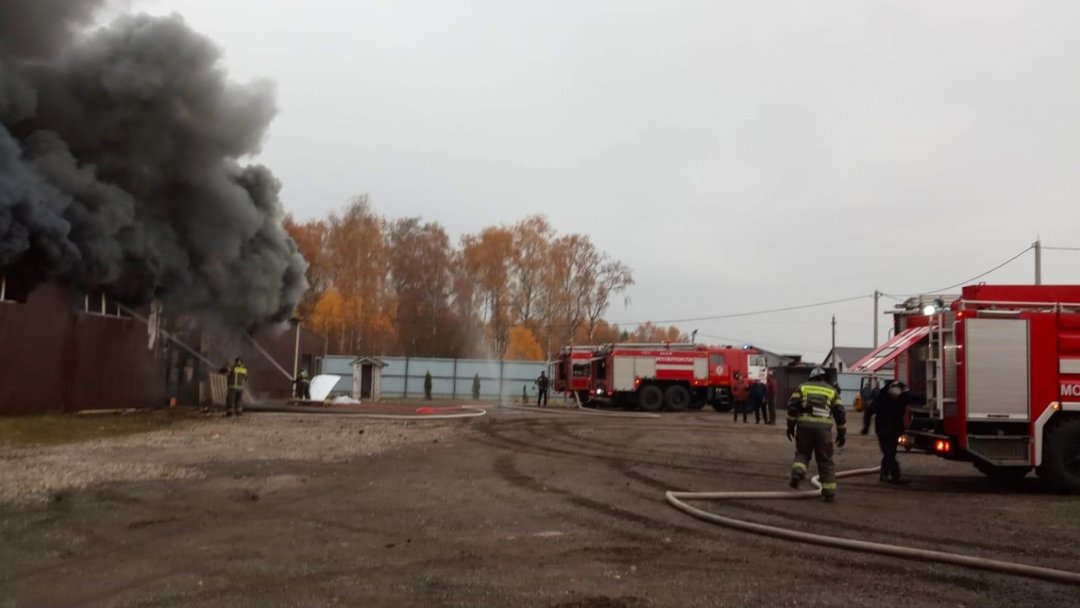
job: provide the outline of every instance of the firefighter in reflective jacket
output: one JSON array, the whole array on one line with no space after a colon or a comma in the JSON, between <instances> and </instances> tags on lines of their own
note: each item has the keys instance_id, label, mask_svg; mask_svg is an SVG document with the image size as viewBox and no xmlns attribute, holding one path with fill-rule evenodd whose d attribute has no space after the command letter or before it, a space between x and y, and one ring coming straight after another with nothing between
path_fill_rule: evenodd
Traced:
<instances>
[{"instance_id":1,"label":"firefighter in reflective jacket","mask_svg":"<svg viewBox=\"0 0 1080 608\"><path fill-rule=\"evenodd\" d=\"M228 388L225 407L225 416L228 417L234 414L238 416L242 414L242 398L243 390L247 380L248 372L240 357L236 357L231 368L224 368L220 371L227 374L227 384Z\"/></svg>"},{"instance_id":2,"label":"firefighter in reflective jacket","mask_svg":"<svg viewBox=\"0 0 1080 608\"><path fill-rule=\"evenodd\" d=\"M824 370L819 367L812 371L808 382L801 384L791 397L788 404L787 435L789 441L794 439L796 446L795 458L791 469L790 486L796 489L804 478L811 457L816 458L824 501L833 502L837 486L833 459L832 427L835 419L837 429L836 445L842 447L846 441L846 415L838 390L827 382Z\"/></svg>"},{"instance_id":3,"label":"firefighter in reflective jacket","mask_svg":"<svg viewBox=\"0 0 1080 608\"><path fill-rule=\"evenodd\" d=\"M298 374L295 381L296 387L296 395L297 399L310 401L310 379L307 371L302 369Z\"/></svg>"}]
</instances>

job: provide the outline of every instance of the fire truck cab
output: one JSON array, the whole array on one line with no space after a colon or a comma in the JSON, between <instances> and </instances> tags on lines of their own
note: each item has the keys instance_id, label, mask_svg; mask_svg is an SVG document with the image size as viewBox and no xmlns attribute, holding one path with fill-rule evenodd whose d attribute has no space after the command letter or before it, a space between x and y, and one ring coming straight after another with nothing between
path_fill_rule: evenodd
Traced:
<instances>
[{"instance_id":1,"label":"fire truck cab","mask_svg":"<svg viewBox=\"0 0 1080 608\"><path fill-rule=\"evenodd\" d=\"M894 337L849 369L858 372L872 373L895 360L895 377L926 398L926 406L913 410L909 429L901 441L903 447L929 452L945 458L972 462L980 472L997 479L1018 479L1034 469L1040 477L1061 488L1080 492L1080 286L979 285L965 286L960 295L930 295L909 299L894 312Z\"/></svg>"},{"instance_id":2,"label":"fire truck cab","mask_svg":"<svg viewBox=\"0 0 1080 608\"><path fill-rule=\"evenodd\" d=\"M552 364L553 370L553 388L555 392L561 392L567 395L576 395L580 403L585 404L589 399L591 383L591 366L596 346L567 346L562 349Z\"/></svg>"}]
</instances>

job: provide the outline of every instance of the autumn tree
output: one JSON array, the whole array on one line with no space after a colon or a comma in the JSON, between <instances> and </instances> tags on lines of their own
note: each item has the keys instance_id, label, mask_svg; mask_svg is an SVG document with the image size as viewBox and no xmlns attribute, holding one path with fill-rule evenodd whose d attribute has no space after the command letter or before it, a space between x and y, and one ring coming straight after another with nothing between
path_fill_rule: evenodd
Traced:
<instances>
[{"instance_id":1,"label":"autumn tree","mask_svg":"<svg viewBox=\"0 0 1080 608\"><path fill-rule=\"evenodd\" d=\"M647 324L628 331L603 319L613 302L634 284L630 269L597 248L585 234L558 235L542 215L529 216L510 226L490 226L462 237L456 250L441 225L412 217L388 221L375 213L366 194L352 198L342 210L323 220L299 222L288 216L284 225L309 263L308 278L311 289L297 309L312 329L328 337L332 350L347 353L385 355L503 357L539 360L565 344L599 343L630 339L657 341L682 337L676 328L657 328Z\"/></svg>"},{"instance_id":2,"label":"autumn tree","mask_svg":"<svg viewBox=\"0 0 1080 608\"><path fill-rule=\"evenodd\" d=\"M544 352L532 331L525 327L520 325L516 325L510 329L508 336L508 346L505 357L512 360L542 361L545 360Z\"/></svg>"},{"instance_id":3,"label":"autumn tree","mask_svg":"<svg viewBox=\"0 0 1080 608\"><path fill-rule=\"evenodd\" d=\"M339 352L346 352L346 323L345 300L337 290L331 287L319 294L310 314L307 319L308 326L316 333L327 338L332 350Z\"/></svg>"},{"instance_id":4,"label":"autumn tree","mask_svg":"<svg viewBox=\"0 0 1080 608\"><path fill-rule=\"evenodd\" d=\"M500 227L487 227L477 235L467 235L462 238L463 258L465 269L471 275L480 298L483 312L482 316L490 329L492 352L495 358L501 358L506 351L508 335L511 323L510 312L509 282L513 247L513 235L510 230Z\"/></svg>"},{"instance_id":5,"label":"autumn tree","mask_svg":"<svg viewBox=\"0 0 1080 608\"><path fill-rule=\"evenodd\" d=\"M476 278L466 266L463 252L459 250L453 253L452 291L451 314L456 320L459 343L464 351L470 355L484 353L483 337L485 332L485 323L481 311L482 294Z\"/></svg>"},{"instance_id":6,"label":"autumn tree","mask_svg":"<svg viewBox=\"0 0 1080 608\"><path fill-rule=\"evenodd\" d=\"M608 309L612 296L623 293L634 284L630 269L619 261L610 259L605 254L602 259L600 267L592 286L585 298L585 308L588 325L588 342L594 342L601 317Z\"/></svg>"},{"instance_id":7,"label":"autumn tree","mask_svg":"<svg viewBox=\"0 0 1080 608\"><path fill-rule=\"evenodd\" d=\"M550 260L551 244L554 238L554 231L543 216L536 215L528 217L514 225L511 229L513 240L511 299L511 313L515 321L530 329L534 328L535 318L539 315L547 285L545 274Z\"/></svg>"},{"instance_id":8,"label":"autumn tree","mask_svg":"<svg viewBox=\"0 0 1080 608\"><path fill-rule=\"evenodd\" d=\"M601 344L620 342L626 341L627 336L619 326L600 319L594 324L590 325L589 331L591 335L583 337L581 341L575 341L576 343Z\"/></svg>"},{"instance_id":9,"label":"autumn tree","mask_svg":"<svg viewBox=\"0 0 1080 608\"><path fill-rule=\"evenodd\" d=\"M326 239L328 254L328 265L332 273L334 286L346 300L347 352L384 353L395 338L390 312L393 308L393 299L389 283L389 263L388 248L384 238L385 222L373 213L368 196L362 195L353 198L340 215L332 214L329 219Z\"/></svg>"},{"instance_id":10,"label":"autumn tree","mask_svg":"<svg viewBox=\"0 0 1080 608\"><path fill-rule=\"evenodd\" d=\"M389 252L392 284L396 295L396 324L399 348L404 354L416 356L458 356L460 348L459 333L450 305L450 300L453 283L453 252L448 235L442 227L434 223L421 223L420 218L404 218L392 223L389 232Z\"/></svg>"},{"instance_id":11,"label":"autumn tree","mask_svg":"<svg viewBox=\"0 0 1080 608\"><path fill-rule=\"evenodd\" d=\"M572 234L557 238L552 244L550 260L546 274L545 322L550 353L553 340L557 345L571 342L587 316L589 296L599 272L602 257L586 235Z\"/></svg>"},{"instance_id":12,"label":"autumn tree","mask_svg":"<svg viewBox=\"0 0 1080 608\"><path fill-rule=\"evenodd\" d=\"M327 222L320 220L314 220L302 223L296 222L290 214L283 219L283 226L296 243L299 251L308 262L307 276L309 287L298 306L296 314L302 318L309 316L319 298L332 284L333 274L328 266L326 241L328 230Z\"/></svg>"},{"instance_id":13,"label":"autumn tree","mask_svg":"<svg viewBox=\"0 0 1080 608\"><path fill-rule=\"evenodd\" d=\"M689 342L689 336L674 326L660 327L648 322L637 325L635 329L629 332L626 342L637 342L658 343L662 342L675 343L684 343Z\"/></svg>"}]
</instances>

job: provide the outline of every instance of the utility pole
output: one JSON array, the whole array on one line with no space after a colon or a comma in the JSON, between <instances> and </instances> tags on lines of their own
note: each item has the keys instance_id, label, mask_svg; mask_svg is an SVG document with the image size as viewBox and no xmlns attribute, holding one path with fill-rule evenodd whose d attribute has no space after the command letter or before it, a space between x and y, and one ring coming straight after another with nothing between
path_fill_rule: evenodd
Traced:
<instances>
[{"instance_id":1,"label":"utility pole","mask_svg":"<svg viewBox=\"0 0 1080 608\"><path fill-rule=\"evenodd\" d=\"M1034 243L1033 246L1035 253L1035 285L1042 285L1042 270L1041 257L1042 250L1041 243L1041 239L1037 239Z\"/></svg>"},{"instance_id":2,"label":"utility pole","mask_svg":"<svg viewBox=\"0 0 1080 608\"><path fill-rule=\"evenodd\" d=\"M879 334L879 299L882 294L879 290L875 289L873 296L874 303L873 308L873 341L872 345L875 350L878 346Z\"/></svg>"},{"instance_id":3,"label":"utility pole","mask_svg":"<svg viewBox=\"0 0 1080 608\"><path fill-rule=\"evenodd\" d=\"M831 323L831 355L830 366L834 368L836 367L836 318L833 313Z\"/></svg>"}]
</instances>

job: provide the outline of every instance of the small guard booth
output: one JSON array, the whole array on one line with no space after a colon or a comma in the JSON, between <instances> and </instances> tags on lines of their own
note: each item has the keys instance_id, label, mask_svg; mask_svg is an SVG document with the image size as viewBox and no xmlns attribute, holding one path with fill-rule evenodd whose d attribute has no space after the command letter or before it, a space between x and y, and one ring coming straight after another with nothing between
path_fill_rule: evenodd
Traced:
<instances>
[{"instance_id":1,"label":"small guard booth","mask_svg":"<svg viewBox=\"0 0 1080 608\"><path fill-rule=\"evenodd\" d=\"M353 370L353 382L352 395L354 399L376 401L380 399L381 389L381 370L388 365L376 357L362 357L355 360L350 364Z\"/></svg>"}]
</instances>

